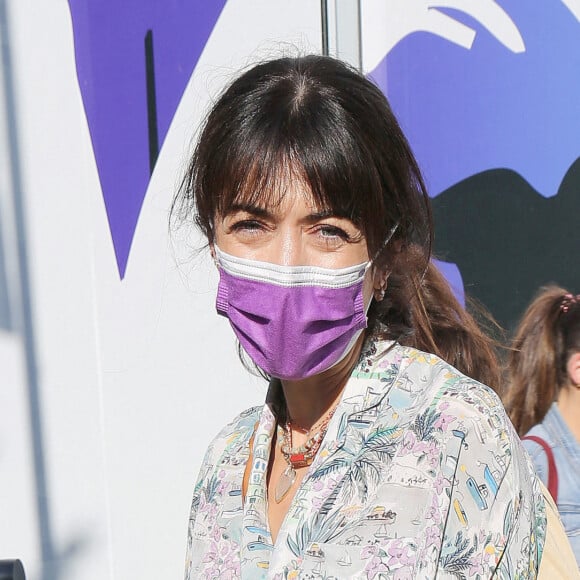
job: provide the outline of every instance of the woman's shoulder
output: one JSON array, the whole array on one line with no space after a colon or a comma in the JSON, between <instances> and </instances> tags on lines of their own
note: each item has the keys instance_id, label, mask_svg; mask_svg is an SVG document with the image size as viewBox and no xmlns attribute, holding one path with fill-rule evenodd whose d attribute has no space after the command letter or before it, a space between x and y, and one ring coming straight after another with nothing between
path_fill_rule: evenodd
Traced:
<instances>
[{"instance_id":1,"label":"woman's shoulder","mask_svg":"<svg viewBox=\"0 0 580 580\"><path fill-rule=\"evenodd\" d=\"M236 415L230 422L225 425L219 433L218 437L223 434L231 434L238 431L244 431L251 428L253 430L255 423L259 419L263 406L258 405L247 409Z\"/></svg>"},{"instance_id":2,"label":"woman's shoulder","mask_svg":"<svg viewBox=\"0 0 580 580\"><path fill-rule=\"evenodd\" d=\"M386 398L389 405L400 400L404 401L399 412L409 414L408 421L436 425L441 443L457 438L462 440L472 459L486 463L492 454L500 464L511 465L509 471L515 470L514 477L528 479L530 470L520 441L499 397L491 388L464 374L438 357L410 347L401 347L398 374L393 387L398 392Z\"/></svg>"},{"instance_id":3,"label":"woman's shoulder","mask_svg":"<svg viewBox=\"0 0 580 580\"><path fill-rule=\"evenodd\" d=\"M500 399L493 389L473 378L469 377L436 355L419 350L415 348L396 344L392 347L391 359L397 359L398 373L398 382L411 386L415 386L426 404L435 401L445 401L450 404L470 409L477 414L480 413L499 412L502 421L507 417Z\"/></svg>"},{"instance_id":4,"label":"woman's shoulder","mask_svg":"<svg viewBox=\"0 0 580 580\"><path fill-rule=\"evenodd\" d=\"M417 364L423 374L427 374L427 381L430 385L426 392L426 404L440 408L445 408L446 412L459 419L458 424L475 435L475 439L487 449L494 448L509 457L521 449L521 444L499 396L492 388L464 374L435 355L425 355L419 351L410 354L410 359L419 362L410 364L409 373L417 372L412 365ZM420 364L424 356L427 360L426 364Z\"/></svg>"},{"instance_id":5,"label":"woman's shoulder","mask_svg":"<svg viewBox=\"0 0 580 580\"><path fill-rule=\"evenodd\" d=\"M428 465L427 472L433 472L436 481L448 480L453 482L454 494L450 506L451 511L446 532L451 543L455 542L457 532L464 530L467 521L475 529L479 527L497 534L506 527L518 528L512 539L518 543L509 549L517 550L523 541L530 543L529 534L532 529L542 544L541 526L546 524L539 486L528 458L497 394L489 387L465 375L438 357L410 347L395 346L390 351L391 362L396 361L396 373L382 403L380 414L386 421L395 416L400 423L403 440L399 453L407 464L414 455ZM520 508L528 515L520 521L516 521Z\"/></svg>"},{"instance_id":6,"label":"woman's shoulder","mask_svg":"<svg viewBox=\"0 0 580 580\"><path fill-rule=\"evenodd\" d=\"M214 437L208 447L204 463L215 463L216 459L225 454L231 455L236 449L245 446L250 439L253 433L263 407L257 406L245 410L238 414L219 431Z\"/></svg>"},{"instance_id":7,"label":"woman's shoulder","mask_svg":"<svg viewBox=\"0 0 580 580\"><path fill-rule=\"evenodd\" d=\"M531 438L537 438L547 443L551 448L555 443L552 436L550 432L542 422L533 426L522 438L524 445L527 449L535 449L541 447L541 443L533 441Z\"/></svg>"},{"instance_id":8,"label":"woman's shoulder","mask_svg":"<svg viewBox=\"0 0 580 580\"><path fill-rule=\"evenodd\" d=\"M443 445L455 438L459 438L469 445L471 457L478 455L480 461L491 453L509 463L514 455L519 459L522 454L521 444L498 396L491 388L464 374L435 355L395 343L388 345L377 343L373 359L369 361L366 376L374 389L381 392L382 400L378 413L387 416L394 414L398 419L400 425L407 425L409 429L418 429L422 437L427 436Z\"/></svg>"},{"instance_id":9,"label":"woman's shoulder","mask_svg":"<svg viewBox=\"0 0 580 580\"><path fill-rule=\"evenodd\" d=\"M487 424L511 425L499 397L491 388L464 374L437 356L408 346L403 346L395 342L375 340L367 344L362 354L362 362L356 375L358 379L382 383L384 394L390 393L385 400L386 405L400 399L403 408L407 408L412 411L431 406L444 404L458 415L478 416L485 419Z\"/></svg>"},{"instance_id":10,"label":"woman's shoulder","mask_svg":"<svg viewBox=\"0 0 580 580\"><path fill-rule=\"evenodd\" d=\"M548 465L548 453L554 451L558 446L551 433L542 422L531 428L522 438L522 442L523 446L529 455L541 480L547 483Z\"/></svg>"}]
</instances>

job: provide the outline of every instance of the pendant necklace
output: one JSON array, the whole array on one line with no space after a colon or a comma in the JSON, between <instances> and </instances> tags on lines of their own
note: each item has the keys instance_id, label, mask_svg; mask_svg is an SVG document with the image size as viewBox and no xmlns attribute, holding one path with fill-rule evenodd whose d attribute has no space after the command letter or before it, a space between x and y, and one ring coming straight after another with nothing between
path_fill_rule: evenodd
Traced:
<instances>
[{"instance_id":1,"label":"pendant necklace","mask_svg":"<svg viewBox=\"0 0 580 580\"><path fill-rule=\"evenodd\" d=\"M329 423L337 407L336 403L333 408L329 411L312 435L312 428L306 432L307 438L306 442L301 446L294 448L292 446L292 422L289 418L284 421L284 425L278 425L278 436L282 440L281 447L281 451L287 463L287 466L278 480L275 489L275 499L276 503L280 503L286 496L296 481L296 469L309 466L311 465L320 447L328 428Z\"/></svg>"}]
</instances>

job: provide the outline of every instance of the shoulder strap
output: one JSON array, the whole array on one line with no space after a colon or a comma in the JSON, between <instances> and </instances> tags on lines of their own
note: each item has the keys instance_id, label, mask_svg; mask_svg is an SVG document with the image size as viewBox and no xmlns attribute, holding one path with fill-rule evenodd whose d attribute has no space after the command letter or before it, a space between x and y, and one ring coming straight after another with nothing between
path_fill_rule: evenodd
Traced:
<instances>
[{"instance_id":1,"label":"shoulder strap","mask_svg":"<svg viewBox=\"0 0 580 580\"><path fill-rule=\"evenodd\" d=\"M537 436L531 435L527 435L522 438L522 440L529 440L534 442L541 446L544 450L548 461L548 478L547 487L555 502L557 505L558 481L558 475L555 461L552 449L545 440Z\"/></svg>"}]
</instances>

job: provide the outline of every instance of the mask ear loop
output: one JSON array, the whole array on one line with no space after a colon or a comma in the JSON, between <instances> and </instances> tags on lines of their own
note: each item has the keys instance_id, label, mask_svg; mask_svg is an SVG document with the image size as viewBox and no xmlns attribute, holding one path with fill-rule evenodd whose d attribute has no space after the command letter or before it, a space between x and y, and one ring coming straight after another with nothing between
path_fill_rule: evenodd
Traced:
<instances>
[{"instance_id":1,"label":"mask ear loop","mask_svg":"<svg viewBox=\"0 0 580 580\"><path fill-rule=\"evenodd\" d=\"M387 236L379 248L374 255L370 263L374 264L378 257L388 244L391 240L393 236L398 228L400 221L397 221L390 230ZM384 282L377 291L379 295L374 297L379 301L382 301L385 295L386 291L386 278Z\"/></svg>"},{"instance_id":2,"label":"mask ear loop","mask_svg":"<svg viewBox=\"0 0 580 580\"><path fill-rule=\"evenodd\" d=\"M219 248L215 245L215 242L213 242L209 244L209 249L211 258L215 266L219 269L219 261L217 256L217 252L219 252Z\"/></svg>"},{"instance_id":3,"label":"mask ear loop","mask_svg":"<svg viewBox=\"0 0 580 580\"><path fill-rule=\"evenodd\" d=\"M389 231L387 236L379 248L375 253L371 261L373 264L375 261L391 240L396 231L400 225L400 221L397 221L392 227Z\"/></svg>"}]
</instances>

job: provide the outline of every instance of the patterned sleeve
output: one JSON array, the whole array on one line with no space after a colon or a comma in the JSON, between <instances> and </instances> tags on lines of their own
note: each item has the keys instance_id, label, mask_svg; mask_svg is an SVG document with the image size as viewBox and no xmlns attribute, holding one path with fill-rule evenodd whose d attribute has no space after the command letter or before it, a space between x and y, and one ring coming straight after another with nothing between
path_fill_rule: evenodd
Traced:
<instances>
[{"instance_id":1,"label":"patterned sleeve","mask_svg":"<svg viewBox=\"0 0 580 580\"><path fill-rule=\"evenodd\" d=\"M455 400L454 405L460 419L460 427L454 430L446 447L456 447L453 482L437 578L506 578L520 580L536 577L544 541L545 527L545 506L539 485L532 466L498 398L492 391L477 383L470 381L461 400Z\"/></svg>"},{"instance_id":2,"label":"patterned sleeve","mask_svg":"<svg viewBox=\"0 0 580 580\"><path fill-rule=\"evenodd\" d=\"M185 572L185 580L193 580L198 578L197 569L204 556L203 545L197 539L203 527L207 528L207 519L211 520L218 508L216 501L216 491L220 491L216 467L222 463L225 455L235 454L244 455L239 451L238 447L247 453L248 441L253 431L253 427L259 414L260 408L256 407L243 412L221 430L219 434L212 441L205 454L194 489L189 518ZM201 521L204 517L206 520L205 524ZM203 516L198 517L201 511ZM243 468L236 467L238 471Z\"/></svg>"},{"instance_id":3,"label":"patterned sleeve","mask_svg":"<svg viewBox=\"0 0 580 580\"><path fill-rule=\"evenodd\" d=\"M190 511L188 525L187 543L185 569L185 580L194 580L191 575L193 564L194 528L201 497L204 492L208 472L210 471L214 463L214 440L207 450L198 475L194 490Z\"/></svg>"}]
</instances>

